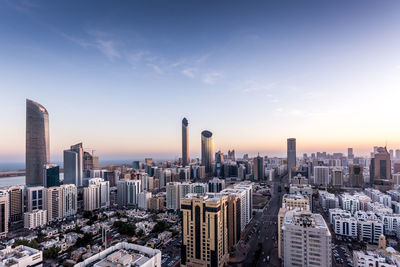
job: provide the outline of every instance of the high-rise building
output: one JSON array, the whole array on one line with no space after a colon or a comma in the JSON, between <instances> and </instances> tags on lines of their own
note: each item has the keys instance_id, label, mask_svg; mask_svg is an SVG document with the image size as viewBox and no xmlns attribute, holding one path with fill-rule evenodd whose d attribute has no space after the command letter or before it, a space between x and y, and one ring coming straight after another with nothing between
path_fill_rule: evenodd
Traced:
<instances>
[{"instance_id":1,"label":"high-rise building","mask_svg":"<svg viewBox=\"0 0 400 267\"><path fill-rule=\"evenodd\" d=\"M396 149L395 151L395 155L396 159L400 159L400 149Z\"/></svg>"},{"instance_id":2,"label":"high-rise building","mask_svg":"<svg viewBox=\"0 0 400 267\"><path fill-rule=\"evenodd\" d=\"M55 164L47 164L43 166L44 170L43 185L46 187L60 186L59 170L59 166Z\"/></svg>"},{"instance_id":3,"label":"high-rise building","mask_svg":"<svg viewBox=\"0 0 400 267\"><path fill-rule=\"evenodd\" d=\"M296 139L294 138L288 138L287 141L287 167L289 175L291 174L291 170L296 167Z\"/></svg>"},{"instance_id":4,"label":"high-rise building","mask_svg":"<svg viewBox=\"0 0 400 267\"><path fill-rule=\"evenodd\" d=\"M334 168L332 171L332 186L339 187L343 186L344 179L343 176L343 170L338 168Z\"/></svg>"},{"instance_id":5,"label":"high-rise building","mask_svg":"<svg viewBox=\"0 0 400 267\"><path fill-rule=\"evenodd\" d=\"M362 187L364 184L363 170L363 166L358 164L351 164L353 165L349 165L349 183L351 187Z\"/></svg>"},{"instance_id":6,"label":"high-rise building","mask_svg":"<svg viewBox=\"0 0 400 267\"><path fill-rule=\"evenodd\" d=\"M201 165L205 166L205 171L207 176L213 175L212 174L213 170L212 170L213 150L213 144L212 133L206 130L201 133Z\"/></svg>"},{"instance_id":7,"label":"high-rise building","mask_svg":"<svg viewBox=\"0 0 400 267\"><path fill-rule=\"evenodd\" d=\"M317 185L323 185L325 186L329 184L329 167L323 166L315 166L314 169L314 184Z\"/></svg>"},{"instance_id":8,"label":"high-rise building","mask_svg":"<svg viewBox=\"0 0 400 267\"><path fill-rule=\"evenodd\" d=\"M254 180L256 181L260 181L264 180L265 173L264 164L264 158L258 155L258 156L253 159L253 170Z\"/></svg>"},{"instance_id":9,"label":"high-rise building","mask_svg":"<svg viewBox=\"0 0 400 267\"><path fill-rule=\"evenodd\" d=\"M45 188L42 186L34 186L32 187L27 187L26 192L27 190L27 211L30 212L37 209L44 209L44 203L45 199L44 194Z\"/></svg>"},{"instance_id":10,"label":"high-rise building","mask_svg":"<svg viewBox=\"0 0 400 267\"><path fill-rule=\"evenodd\" d=\"M183 118L182 123L182 165L184 166L188 166L189 164L189 141L189 131L188 120L185 118Z\"/></svg>"},{"instance_id":11,"label":"high-rise building","mask_svg":"<svg viewBox=\"0 0 400 267\"><path fill-rule=\"evenodd\" d=\"M46 189L45 190L45 197L44 202L45 210L47 210L47 216L48 222L49 222L62 219L63 216L62 193L61 187L51 187Z\"/></svg>"},{"instance_id":12,"label":"high-rise building","mask_svg":"<svg viewBox=\"0 0 400 267\"><path fill-rule=\"evenodd\" d=\"M59 186L61 187L62 195L62 217L65 218L70 216L74 216L77 212L77 187L73 184L66 184Z\"/></svg>"},{"instance_id":13,"label":"high-rise building","mask_svg":"<svg viewBox=\"0 0 400 267\"><path fill-rule=\"evenodd\" d=\"M97 156L94 156L93 152L91 155L90 153L85 151L83 155L83 169L85 177L89 177L89 175L90 171L98 168L98 162L99 160Z\"/></svg>"},{"instance_id":14,"label":"high-rise building","mask_svg":"<svg viewBox=\"0 0 400 267\"><path fill-rule=\"evenodd\" d=\"M22 186L12 186L8 188L9 206L9 220L11 224L18 222L23 221L24 217L24 187Z\"/></svg>"},{"instance_id":15,"label":"high-rise building","mask_svg":"<svg viewBox=\"0 0 400 267\"><path fill-rule=\"evenodd\" d=\"M332 266L331 245L331 234L325 221L320 214L313 214L309 211L298 211L294 210L286 212L283 221L282 229L283 237L282 256L283 254L283 266L325 266L329 267Z\"/></svg>"},{"instance_id":16,"label":"high-rise building","mask_svg":"<svg viewBox=\"0 0 400 267\"><path fill-rule=\"evenodd\" d=\"M347 155L348 159L354 159L353 148L348 148L348 157Z\"/></svg>"},{"instance_id":17,"label":"high-rise building","mask_svg":"<svg viewBox=\"0 0 400 267\"><path fill-rule=\"evenodd\" d=\"M0 190L0 237L4 237L6 236L8 232L9 214L9 198L7 190Z\"/></svg>"},{"instance_id":18,"label":"high-rise building","mask_svg":"<svg viewBox=\"0 0 400 267\"><path fill-rule=\"evenodd\" d=\"M169 210L177 210L179 209L180 201L180 183L176 182L170 182L172 183L168 183L166 187L166 208Z\"/></svg>"},{"instance_id":19,"label":"high-rise building","mask_svg":"<svg viewBox=\"0 0 400 267\"><path fill-rule=\"evenodd\" d=\"M83 194L84 206L84 210L87 211L91 211L96 210L100 208L100 199L99 192L100 194L99 185L97 184L90 184L89 186L85 187L84 188Z\"/></svg>"},{"instance_id":20,"label":"high-rise building","mask_svg":"<svg viewBox=\"0 0 400 267\"><path fill-rule=\"evenodd\" d=\"M228 150L228 159L234 161L236 160L235 154L235 150L233 148L232 152L231 150Z\"/></svg>"},{"instance_id":21,"label":"high-rise building","mask_svg":"<svg viewBox=\"0 0 400 267\"><path fill-rule=\"evenodd\" d=\"M28 99L26 101L26 186L42 185L44 176L43 171L44 171L43 166L50 162L50 152L49 133L49 116L47 111L41 104Z\"/></svg>"},{"instance_id":22,"label":"high-rise building","mask_svg":"<svg viewBox=\"0 0 400 267\"><path fill-rule=\"evenodd\" d=\"M117 183L117 201L119 206L124 207L132 206L136 206L138 202L138 195L141 191L141 181L139 180L129 180L123 179L125 180L119 180Z\"/></svg>"},{"instance_id":23,"label":"high-rise building","mask_svg":"<svg viewBox=\"0 0 400 267\"><path fill-rule=\"evenodd\" d=\"M233 189L240 190L241 190L242 195L241 196L241 224L242 230L243 232L245 226L249 223L252 218L253 200L252 196L253 194L253 183L249 182L250 181L246 181L235 185Z\"/></svg>"},{"instance_id":24,"label":"high-rise building","mask_svg":"<svg viewBox=\"0 0 400 267\"><path fill-rule=\"evenodd\" d=\"M370 171L370 182L373 184L381 184L391 182L391 164L390 155L387 150L386 147L379 147L371 160Z\"/></svg>"},{"instance_id":25,"label":"high-rise building","mask_svg":"<svg viewBox=\"0 0 400 267\"><path fill-rule=\"evenodd\" d=\"M241 215L242 215L241 210L242 203L241 203L243 192L243 190L237 189L233 189L225 189L220 193L227 196L227 215L228 237L228 248L231 252L236 248L236 244L239 242L241 234L242 228L241 224L242 220Z\"/></svg>"},{"instance_id":26,"label":"high-rise building","mask_svg":"<svg viewBox=\"0 0 400 267\"><path fill-rule=\"evenodd\" d=\"M82 143L81 143L71 146L69 150L64 150L64 183L69 184L74 184L78 187L84 186L83 185L84 165L83 161L84 155Z\"/></svg>"},{"instance_id":27,"label":"high-rise building","mask_svg":"<svg viewBox=\"0 0 400 267\"><path fill-rule=\"evenodd\" d=\"M153 193L144 191L145 192L140 192L138 195L138 208L142 210L147 210L149 206L149 202L152 196L152 194Z\"/></svg>"},{"instance_id":28,"label":"high-rise building","mask_svg":"<svg viewBox=\"0 0 400 267\"><path fill-rule=\"evenodd\" d=\"M34 229L36 228L45 226L47 223L47 210L35 210L33 211L24 213L24 228L30 229Z\"/></svg>"},{"instance_id":29,"label":"high-rise building","mask_svg":"<svg viewBox=\"0 0 400 267\"><path fill-rule=\"evenodd\" d=\"M98 191L99 197L99 208L105 208L109 207L110 203L109 197L110 197L109 181L104 181L104 179L102 178L92 178L88 180L88 184L91 185L98 185L98 187L99 193Z\"/></svg>"},{"instance_id":30,"label":"high-rise building","mask_svg":"<svg viewBox=\"0 0 400 267\"><path fill-rule=\"evenodd\" d=\"M220 267L227 265L229 257L228 251L227 202L227 196L218 194L212 197L206 195L188 194L181 202L180 207L182 211L182 243L181 266L216 266Z\"/></svg>"}]
</instances>

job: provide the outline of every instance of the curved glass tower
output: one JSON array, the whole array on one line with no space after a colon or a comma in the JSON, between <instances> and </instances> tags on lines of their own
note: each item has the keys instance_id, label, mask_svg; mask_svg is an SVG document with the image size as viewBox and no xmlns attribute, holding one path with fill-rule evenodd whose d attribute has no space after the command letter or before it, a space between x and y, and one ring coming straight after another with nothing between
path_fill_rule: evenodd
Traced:
<instances>
[{"instance_id":1,"label":"curved glass tower","mask_svg":"<svg viewBox=\"0 0 400 267\"><path fill-rule=\"evenodd\" d=\"M188 120L185 118L183 118L182 123L182 165L185 166L189 165L189 153L188 134Z\"/></svg>"},{"instance_id":2,"label":"curved glass tower","mask_svg":"<svg viewBox=\"0 0 400 267\"><path fill-rule=\"evenodd\" d=\"M49 163L49 122L47 110L40 104L28 99L26 101L26 186L39 185L43 185L44 173L44 166Z\"/></svg>"},{"instance_id":3,"label":"curved glass tower","mask_svg":"<svg viewBox=\"0 0 400 267\"><path fill-rule=\"evenodd\" d=\"M205 172L209 177L211 173L212 175L212 164L213 146L212 133L206 130L201 133L201 164L206 167L205 168Z\"/></svg>"}]
</instances>

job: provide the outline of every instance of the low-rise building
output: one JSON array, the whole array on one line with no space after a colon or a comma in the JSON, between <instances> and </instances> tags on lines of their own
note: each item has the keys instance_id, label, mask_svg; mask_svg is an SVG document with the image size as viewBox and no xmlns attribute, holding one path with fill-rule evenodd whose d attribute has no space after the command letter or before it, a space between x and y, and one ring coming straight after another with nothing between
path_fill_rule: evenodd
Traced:
<instances>
[{"instance_id":1,"label":"low-rise building","mask_svg":"<svg viewBox=\"0 0 400 267\"><path fill-rule=\"evenodd\" d=\"M43 261L42 251L26 246L21 245L14 248L8 247L0 251L0 266L15 267L25 267L37 265Z\"/></svg>"}]
</instances>

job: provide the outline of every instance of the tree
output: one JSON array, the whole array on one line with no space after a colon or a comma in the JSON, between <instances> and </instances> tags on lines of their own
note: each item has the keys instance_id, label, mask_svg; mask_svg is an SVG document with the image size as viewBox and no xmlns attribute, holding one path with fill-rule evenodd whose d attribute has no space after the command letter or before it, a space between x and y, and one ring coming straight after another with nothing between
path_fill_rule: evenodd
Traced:
<instances>
[{"instance_id":1,"label":"tree","mask_svg":"<svg viewBox=\"0 0 400 267\"><path fill-rule=\"evenodd\" d=\"M40 250L40 247L37 241L35 240L30 241L22 239L21 239L14 241L14 245L15 247L21 245L27 246L33 248Z\"/></svg>"},{"instance_id":2,"label":"tree","mask_svg":"<svg viewBox=\"0 0 400 267\"><path fill-rule=\"evenodd\" d=\"M88 245L92 241L92 237L93 237L91 234L85 233L83 237L79 237L76 242L75 245L75 246L80 247L84 247Z\"/></svg>"},{"instance_id":3,"label":"tree","mask_svg":"<svg viewBox=\"0 0 400 267\"><path fill-rule=\"evenodd\" d=\"M48 249L45 249L43 252L43 257L46 259L53 259L57 258L59 253L60 249L59 247L54 246Z\"/></svg>"},{"instance_id":4,"label":"tree","mask_svg":"<svg viewBox=\"0 0 400 267\"><path fill-rule=\"evenodd\" d=\"M169 229L168 225L163 221L159 221L154 227L152 231L154 233L160 233L165 231Z\"/></svg>"},{"instance_id":5,"label":"tree","mask_svg":"<svg viewBox=\"0 0 400 267\"><path fill-rule=\"evenodd\" d=\"M140 238L141 237L143 236L144 232L141 228L136 234L136 236Z\"/></svg>"},{"instance_id":6,"label":"tree","mask_svg":"<svg viewBox=\"0 0 400 267\"><path fill-rule=\"evenodd\" d=\"M136 227L135 224L131 223L125 223L121 221L115 221L113 225L113 227L117 229L118 232L122 235L134 236L136 231Z\"/></svg>"}]
</instances>

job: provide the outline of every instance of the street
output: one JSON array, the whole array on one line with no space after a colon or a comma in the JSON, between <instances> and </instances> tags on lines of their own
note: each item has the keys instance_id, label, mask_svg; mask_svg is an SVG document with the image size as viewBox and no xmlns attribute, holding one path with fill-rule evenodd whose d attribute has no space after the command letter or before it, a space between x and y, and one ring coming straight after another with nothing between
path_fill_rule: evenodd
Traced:
<instances>
[{"instance_id":1,"label":"street","mask_svg":"<svg viewBox=\"0 0 400 267\"><path fill-rule=\"evenodd\" d=\"M260 266L281 266L278 257L277 226L278 219L277 217L281 204L281 200L285 190L283 185L287 182L288 176L286 175L281 178L277 178L272 182L267 183L271 186L271 199L264 208L262 212L258 212L246 228L243 235L242 239L239 243L235 257L232 258L230 262L230 266L249 266L253 265ZM257 254L260 246L259 243L262 244L259 260L255 263ZM281 193L278 189L281 184Z\"/></svg>"}]
</instances>

